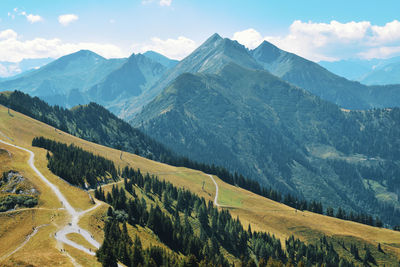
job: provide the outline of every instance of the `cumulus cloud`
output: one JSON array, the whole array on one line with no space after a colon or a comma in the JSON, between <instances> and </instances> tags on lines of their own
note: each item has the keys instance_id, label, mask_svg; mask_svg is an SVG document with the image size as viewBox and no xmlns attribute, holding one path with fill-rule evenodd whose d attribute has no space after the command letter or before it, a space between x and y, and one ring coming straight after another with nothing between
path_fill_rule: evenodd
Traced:
<instances>
[{"instance_id":1,"label":"cumulus cloud","mask_svg":"<svg viewBox=\"0 0 400 267\"><path fill-rule=\"evenodd\" d=\"M68 26L71 23L78 20L80 18L77 15L73 14L63 14L65 15L60 15L58 18L59 23L64 26Z\"/></svg>"},{"instance_id":2,"label":"cumulus cloud","mask_svg":"<svg viewBox=\"0 0 400 267\"><path fill-rule=\"evenodd\" d=\"M388 58L392 57L392 56L400 53L400 46L391 46L389 47L385 46L381 46L383 47L378 47L369 49L365 51L363 51L357 54L362 58L368 59L377 58Z\"/></svg>"},{"instance_id":3,"label":"cumulus cloud","mask_svg":"<svg viewBox=\"0 0 400 267\"><path fill-rule=\"evenodd\" d=\"M3 63L2 65L0 62L0 77L9 77L17 74L21 72L21 70L18 63L6 64Z\"/></svg>"},{"instance_id":4,"label":"cumulus cloud","mask_svg":"<svg viewBox=\"0 0 400 267\"><path fill-rule=\"evenodd\" d=\"M288 34L280 36L263 36L254 29L249 29L234 33L233 38L249 48L254 48L264 40L268 41L287 51L292 52L314 61L326 60L331 61L358 56L363 58L382 57L389 57L398 52L398 43L400 40L400 22L395 20L382 26L373 25L368 21L342 23L334 20L329 23L304 22L297 20L290 25L288 30Z\"/></svg>"},{"instance_id":5,"label":"cumulus cloud","mask_svg":"<svg viewBox=\"0 0 400 267\"><path fill-rule=\"evenodd\" d=\"M371 27L372 33L373 31L373 36L372 40L377 44L384 43L399 41L400 39L400 22L396 20L393 21L388 23L387 23L383 26L377 26L375 25Z\"/></svg>"},{"instance_id":6,"label":"cumulus cloud","mask_svg":"<svg viewBox=\"0 0 400 267\"><path fill-rule=\"evenodd\" d=\"M1 31L0 34L0 41L3 40L12 39L16 39L17 37L17 33L11 29L6 29L8 30Z\"/></svg>"},{"instance_id":7,"label":"cumulus cloud","mask_svg":"<svg viewBox=\"0 0 400 267\"><path fill-rule=\"evenodd\" d=\"M252 49L256 48L264 39L260 33L254 29L252 28L246 30L234 33L232 40L237 40L237 41L249 48Z\"/></svg>"},{"instance_id":8,"label":"cumulus cloud","mask_svg":"<svg viewBox=\"0 0 400 267\"><path fill-rule=\"evenodd\" d=\"M37 15L29 14L30 15L26 15L27 20L31 23L33 24L34 23L43 21L43 18L41 16Z\"/></svg>"},{"instance_id":9,"label":"cumulus cloud","mask_svg":"<svg viewBox=\"0 0 400 267\"><path fill-rule=\"evenodd\" d=\"M170 58L177 59L181 59L185 57L193 51L197 47L196 42L190 39L183 36L181 36L176 39L169 39L163 40L157 37L153 37L149 43L134 44L133 47L134 50L141 53L151 50L159 53Z\"/></svg>"},{"instance_id":10,"label":"cumulus cloud","mask_svg":"<svg viewBox=\"0 0 400 267\"><path fill-rule=\"evenodd\" d=\"M15 31L8 29L9 30L0 31L0 61L18 62L25 58L44 58L46 57L57 58L64 55L75 52L82 49L87 49L97 53L107 58L116 57L122 57L127 56L118 46L111 44L103 44L87 42L73 43L66 43L57 38L50 39L38 38L30 40L23 40Z\"/></svg>"}]
</instances>

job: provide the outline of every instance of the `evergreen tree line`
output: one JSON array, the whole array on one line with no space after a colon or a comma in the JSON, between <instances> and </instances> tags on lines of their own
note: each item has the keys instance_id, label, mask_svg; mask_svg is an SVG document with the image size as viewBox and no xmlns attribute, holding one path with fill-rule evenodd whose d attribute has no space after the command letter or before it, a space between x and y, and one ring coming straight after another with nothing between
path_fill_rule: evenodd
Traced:
<instances>
[{"instance_id":1,"label":"evergreen tree line","mask_svg":"<svg viewBox=\"0 0 400 267\"><path fill-rule=\"evenodd\" d=\"M93 154L75 146L74 144L69 145L41 137L35 137L32 141L32 146L40 147L46 149L52 153L47 152L48 167L52 172L74 185L85 187L85 182L91 187L96 187L99 183L98 178L102 178L104 183L108 179L107 176L111 176L113 180L118 180L117 171L113 162L103 157Z\"/></svg>"},{"instance_id":2,"label":"evergreen tree line","mask_svg":"<svg viewBox=\"0 0 400 267\"><path fill-rule=\"evenodd\" d=\"M150 228L157 235L160 240L175 252L185 255L184 259L179 262L175 257L160 249L157 266L168 266L172 261L174 265L188 266L229 266L228 261L222 255L222 248L242 261L243 266L257 266L254 257L260 266L265 266L269 263L280 264L305 264L305 266L315 265L336 266L341 262L342 266L354 266L351 262L339 257L332 244L326 241L318 246L314 245L307 245L299 240L292 237L285 241L286 249L282 248L281 241L269 233L252 231L250 225L246 231L238 218L232 218L228 210L219 210L214 206L212 200L208 202L187 190L175 187L171 183L159 180L157 176L144 175L138 170L126 167L120 172L124 180L124 187L119 189L114 186L111 191L106 194L101 187L95 189L95 197L110 204L113 208L108 210L105 232L110 228L114 227L116 229L106 233L104 242L98 253L98 257L104 266L111 266L107 260L111 259L120 261L128 266L152 266L150 263L149 250L144 250L136 240L136 245L128 240L124 224L126 222L133 226L138 225ZM148 209L144 198L139 199L134 187L138 187L150 199L157 198L162 203L162 207L156 204ZM196 225L200 226L198 231L193 230L192 221L197 221ZM118 229L118 221L123 224L123 230ZM115 248L111 245L124 243ZM194 265L184 265L191 261ZM130 194L129 198L126 194L125 190Z\"/></svg>"},{"instance_id":3,"label":"evergreen tree line","mask_svg":"<svg viewBox=\"0 0 400 267\"><path fill-rule=\"evenodd\" d=\"M119 225L119 222L114 215L112 210L108 210L108 215L109 215L104 228L104 242L96 254L103 266L112 267L117 267L117 259L128 266L176 266L180 262L178 257L172 254L167 253L163 248L150 246L149 248L143 249L140 239L136 236L133 242L128 233L126 223L124 222L121 229Z\"/></svg>"},{"instance_id":4,"label":"evergreen tree line","mask_svg":"<svg viewBox=\"0 0 400 267\"><path fill-rule=\"evenodd\" d=\"M337 209L336 214L332 207L328 207L325 212L322 203L314 200L310 201L303 199L301 199L289 193L285 195L282 193L269 187L270 188L263 187L256 181L243 176L244 175L233 174L224 168L222 167L194 162L184 157L181 161L173 162L173 165L186 167L202 171L206 173L215 175L229 184L234 185L269 199L279 202L296 209L304 211L305 210L338 218L352 221L373 226L382 227L384 222L376 215L375 220L372 215L365 213L346 212L346 210L340 207ZM393 206L382 206L388 215L387 218L392 222L390 218L397 217L394 215L398 214L398 218L400 218L400 212L396 210Z\"/></svg>"},{"instance_id":5,"label":"evergreen tree line","mask_svg":"<svg viewBox=\"0 0 400 267\"><path fill-rule=\"evenodd\" d=\"M392 191L396 193L400 198L400 185L398 177L400 176L400 166L393 162L388 160L381 162L376 162L372 161L369 165L354 164L350 163L345 160L339 160L329 160L329 164L333 170L344 183L346 186L354 188L361 188L359 193L356 197L357 201L364 202L367 212L362 212L357 214L352 212L347 212L341 208L337 208L335 215L333 215L332 209L328 208L326 212L327 215L336 217L342 219L349 220L369 225L381 227L383 226L383 221L387 224L394 226L400 224L400 210L389 203L380 203L375 197L370 195L370 189L364 189L365 187L363 180L369 185L371 183L376 183L383 184ZM373 211L375 207L379 207L381 217L375 217L375 220L368 212L368 210ZM366 191L368 193L363 193L362 191Z\"/></svg>"},{"instance_id":6,"label":"evergreen tree line","mask_svg":"<svg viewBox=\"0 0 400 267\"><path fill-rule=\"evenodd\" d=\"M121 150L131 152L150 159L161 161L161 158L174 158L176 155L159 143L121 119L100 105L93 103L68 109L56 105L52 106L37 97L32 97L20 91L15 91L7 94L0 94L0 104L68 133L88 141L93 142Z\"/></svg>"},{"instance_id":7,"label":"evergreen tree line","mask_svg":"<svg viewBox=\"0 0 400 267\"><path fill-rule=\"evenodd\" d=\"M300 199L297 197L289 193L285 195L277 190L273 189L270 187L264 187L260 185L260 183L253 179L251 179L235 172L234 175L225 168L220 166L210 165L196 162L184 157L180 158L172 159L167 163L174 166L186 167L192 169L199 170L205 173L215 175L225 182L229 184L234 185L247 190L254 193L267 198L284 204L297 209L302 210L306 210L317 213L323 214L323 206L321 202L313 201L308 201L304 199Z\"/></svg>"},{"instance_id":8,"label":"evergreen tree line","mask_svg":"<svg viewBox=\"0 0 400 267\"><path fill-rule=\"evenodd\" d=\"M383 222L381 221L379 217L374 218L370 215L363 213L357 213L349 212L351 213L346 213L346 211L340 207L338 209L336 213L334 213L334 211L332 207L328 207L326 211L326 215L329 216L334 217L345 220L348 220L368 225L372 226L381 227L383 226Z\"/></svg>"}]
</instances>

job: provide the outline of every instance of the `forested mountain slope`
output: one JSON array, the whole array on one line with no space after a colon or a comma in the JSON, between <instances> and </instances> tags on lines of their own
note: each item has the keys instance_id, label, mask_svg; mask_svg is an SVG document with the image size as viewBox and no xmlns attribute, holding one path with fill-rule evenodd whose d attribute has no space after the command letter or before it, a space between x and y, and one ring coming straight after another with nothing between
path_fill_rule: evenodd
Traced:
<instances>
[{"instance_id":1,"label":"forested mountain slope","mask_svg":"<svg viewBox=\"0 0 400 267\"><path fill-rule=\"evenodd\" d=\"M217 74L182 74L173 83L145 108L132 122L157 140L178 152L198 161L218 164L247 175L265 184L312 199L319 199L327 206L335 206L339 204L353 210L361 210L380 215L393 222L398 220L393 214L393 206L399 207L398 197L399 193L398 167L399 163L400 109L348 112L301 89L294 87L265 71L247 69L232 63L227 65Z\"/></svg>"},{"instance_id":2,"label":"forested mountain slope","mask_svg":"<svg viewBox=\"0 0 400 267\"><path fill-rule=\"evenodd\" d=\"M127 151L158 160L162 160L173 155L170 151L160 144L122 120L100 105L93 103L87 105L77 106L69 110L55 106L50 106L45 102L36 97L33 98L21 92L18 91L14 92L9 92L0 94L0 104L9 107L46 123L54 127L86 140Z\"/></svg>"}]
</instances>

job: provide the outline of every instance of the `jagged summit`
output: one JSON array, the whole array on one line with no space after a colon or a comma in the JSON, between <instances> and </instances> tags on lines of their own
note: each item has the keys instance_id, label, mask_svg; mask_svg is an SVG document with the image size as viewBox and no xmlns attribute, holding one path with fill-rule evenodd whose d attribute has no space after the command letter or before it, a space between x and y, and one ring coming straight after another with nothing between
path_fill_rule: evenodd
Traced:
<instances>
[{"instance_id":1,"label":"jagged summit","mask_svg":"<svg viewBox=\"0 0 400 267\"><path fill-rule=\"evenodd\" d=\"M269 42L264 40L259 46L252 51L253 56L263 62L268 63L269 63L273 61L283 53L288 53L280 49L271 43Z\"/></svg>"},{"instance_id":2,"label":"jagged summit","mask_svg":"<svg viewBox=\"0 0 400 267\"><path fill-rule=\"evenodd\" d=\"M262 69L261 65L256 62L247 49L236 41L231 40L227 38L223 38L216 33L210 37L199 47L179 63L173 71L175 77L184 72L194 72L217 73L225 64L232 62L245 67L256 69Z\"/></svg>"},{"instance_id":3,"label":"jagged summit","mask_svg":"<svg viewBox=\"0 0 400 267\"><path fill-rule=\"evenodd\" d=\"M218 41L224 39L217 33L215 33L209 37L203 44L208 44L218 42Z\"/></svg>"},{"instance_id":4,"label":"jagged summit","mask_svg":"<svg viewBox=\"0 0 400 267\"><path fill-rule=\"evenodd\" d=\"M171 59L157 52L151 50L144 53L142 54L145 56L155 61L168 68L171 68L175 66L180 62L177 60Z\"/></svg>"},{"instance_id":5,"label":"jagged summit","mask_svg":"<svg viewBox=\"0 0 400 267\"><path fill-rule=\"evenodd\" d=\"M147 104L159 94L172 82L180 75L184 73L199 73L216 74L226 65L232 62L249 69L263 69L263 67L255 60L247 49L236 41L231 40L227 38L222 38L219 34L214 34L209 38L193 52L181 61L173 68L167 71L152 88L145 92L137 98L130 101L126 105L120 115L127 120L132 119L135 113L137 113L143 106Z\"/></svg>"}]
</instances>

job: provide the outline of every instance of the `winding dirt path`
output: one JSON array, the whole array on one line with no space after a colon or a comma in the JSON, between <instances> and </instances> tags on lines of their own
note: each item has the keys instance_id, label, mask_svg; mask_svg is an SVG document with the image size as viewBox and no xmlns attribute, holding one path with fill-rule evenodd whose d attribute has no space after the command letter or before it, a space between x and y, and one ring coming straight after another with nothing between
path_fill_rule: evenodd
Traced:
<instances>
[{"instance_id":1,"label":"winding dirt path","mask_svg":"<svg viewBox=\"0 0 400 267\"><path fill-rule=\"evenodd\" d=\"M219 189L218 185L212 175L208 174L207 174L211 179L214 183L216 188L216 191L214 201L214 205L216 205L218 207L223 207L218 203L218 199Z\"/></svg>"},{"instance_id":2,"label":"winding dirt path","mask_svg":"<svg viewBox=\"0 0 400 267\"><path fill-rule=\"evenodd\" d=\"M11 146L27 152L31 155L28 161L29 165L33 170L40 178L44 182L48 185L55 194L65 209L71 217L71 222L68 224L54 235L55 239L61 242L69 245L86 253L91 255L95 255L95 252L75 242L68 239L66 235L70 233L75 233L80 234L84 238L92 245L98 249L100 247L100 243L95 240L91 234L87 231L79 227L78 224L80 217L86 213L91 211L101 205L97 202L96 205L89 209L84 211L78 212L72 207L65 197L58 188L53 184L35 167L34 162L34 153L28 149L11 144L0 139L0 143L1 143ZM23 245L33 236L32 233L27 241L24 241ZM34 231L35 235L38 229L36 228L36 232ZM74 265L77 264L73 260ZM16 251L12 252L15 253Z\"/></svg>"}]
</instances>

